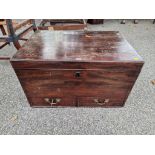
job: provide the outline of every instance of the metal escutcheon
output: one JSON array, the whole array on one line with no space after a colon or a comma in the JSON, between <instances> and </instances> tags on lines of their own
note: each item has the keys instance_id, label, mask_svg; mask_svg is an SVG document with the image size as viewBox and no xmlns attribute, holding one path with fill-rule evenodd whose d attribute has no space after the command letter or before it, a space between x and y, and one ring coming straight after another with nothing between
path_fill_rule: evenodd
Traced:
<instances>
[{"instance_id":1,"label":"metal escutcheon","mask_svg":"<svg viewBox=\"0 0 155 155\"><path fill-rule=\"evenodd\" d=\"M109 102L109 99L94 99L94 102L98 104L99 105L104 105Z\"/></svg>"},{"instance_id":2,"label":"metal escutcheon","mask_svg":"<svg viewBox=\"0 0 155 155\"><path fill-rule=\"evenodd\" d=\"M77 71L76 73L75 71L75 76L76 78L80 78L81 74L81 72Z\"/></svg>"},{"instance_id":3,"label":"metal escutcheon","mask_svg":"<svg viewBox=\"0 0 155 155\"><path fill-rule=\"evenodd\" d=\"M55 105L61 101L61 99L59 98L45 98L44 100L49 103L52 105L50 106Z\"/></svg>"}]
</instances>

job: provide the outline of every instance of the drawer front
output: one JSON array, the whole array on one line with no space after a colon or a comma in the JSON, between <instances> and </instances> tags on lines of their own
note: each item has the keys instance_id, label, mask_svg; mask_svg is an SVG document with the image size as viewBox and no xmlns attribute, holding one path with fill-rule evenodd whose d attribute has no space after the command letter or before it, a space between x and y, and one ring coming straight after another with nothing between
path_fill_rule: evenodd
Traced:
<instances>
[{"instance_id":1,"label":"drawer front","mask_svg":"<svg viewBox=\"0 0 155 155\"><path fill-rule=\"evenodd\" d=\"M124 104L124 99L125 99L124 97L122 98L123 97L119 98L119 97L117 98L105 96L96 96L94 97L79 97L78 100L78 106L87 107L109 107L114 106L112 107L123 106Z\"/></svg>"},{"instance_id":2,"label":"drawer front","mask_svg":"<svg viewBox=\"0 0 155 155\"><path fill-rule=\"evenodd\" d=\"M69 107L74 106L78 105L76 103L76 99L74 98L70 98L58 97L52 96L54 97L38 97L40 98L36 97L38 98L34 97L29 97L28 100L31 106L34 107L56 107L67 106L71 106Z\"/></svg>"}]
</instances>

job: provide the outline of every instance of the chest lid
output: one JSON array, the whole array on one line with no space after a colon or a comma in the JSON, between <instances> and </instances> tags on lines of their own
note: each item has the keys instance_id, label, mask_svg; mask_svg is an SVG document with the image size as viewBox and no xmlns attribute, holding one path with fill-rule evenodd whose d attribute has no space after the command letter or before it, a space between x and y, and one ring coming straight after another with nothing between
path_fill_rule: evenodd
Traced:
<instances>
[{"instance_id":1,"label":"chest lid","mask_svg":"<svg viewBox=\"0 0 155 155\"><path fill-rule=\"evenodd\" d=\"M75 64L79 65L78 68L80 68L80 64L97 64L101 65L107 63L143 63L142 59L127 41L116 31L39 31L34 33L34 34L14 56L12 57L11 62L14 68L35 68L50 67L55 66L53 67L59 66L63 69L64 64Z\"/></svg>"}]
</instances>

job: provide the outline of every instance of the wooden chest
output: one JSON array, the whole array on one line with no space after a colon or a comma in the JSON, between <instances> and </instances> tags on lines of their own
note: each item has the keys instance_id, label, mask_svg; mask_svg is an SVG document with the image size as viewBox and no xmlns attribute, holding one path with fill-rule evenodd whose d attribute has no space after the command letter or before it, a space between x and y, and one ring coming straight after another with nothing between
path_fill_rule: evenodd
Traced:
<instances>
[{"instance_id":1,"label":"wooden chest","mask_svg":"<svg viewBox=\"0 0 155 155\"><path fill-rule=\"evenodd\" d=\"M36 32L28 42L15 54L11 60L11 63L18 77L24 91L31 106L36 107L59 107L63 106L84 107L112 107L123 106L139 74L144 63L142 59L123 37L118 32L112 31L98 32L100 31L89 32L53 31L43 31L41 32Z\"/></svg>"}]
</instances>

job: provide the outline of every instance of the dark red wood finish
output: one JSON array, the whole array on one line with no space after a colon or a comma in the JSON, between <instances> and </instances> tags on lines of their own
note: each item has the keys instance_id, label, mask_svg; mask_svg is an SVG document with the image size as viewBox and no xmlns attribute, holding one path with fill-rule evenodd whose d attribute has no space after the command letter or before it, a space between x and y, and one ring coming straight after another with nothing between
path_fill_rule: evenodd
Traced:
<instances>
[{"instance_id":1,"label":"dark red wood finish","mask_svg":"<svg viewBox=\"0 0 155 155\"><path fill-rule=\"evenodd\" d=\"M41 32L37 32L32 37L14 56L11 60L12 65L17 75L31 106L38 107L44 107L74 106L107 107L123 106L139 74L144 62L136 52L120 34L114 31L100 32L88 32L56 31L52 32L46 31Z\"/></svg>"},{"instance_id":2,"label":"dark red wood finish","mask_svg":"<svg viewBox=\"0 0 155 155\"><path fill-rule=\"evenodd\" d=\"M85 20L81 19L46 19L42 20L42 21L38 27L39 30L82 30L87 28L87 24L86 24Z\"/></svg>"},{"instance_id":3,"label":"dark red wood finish","mask_svg":"<svg viewBox=\"0 0 155 155\"><path fill-rule=\"evenodd\" d=\"M92 24L104 24L104 19L88 19L87 23Z\"/></svg>"}]
</instances>

